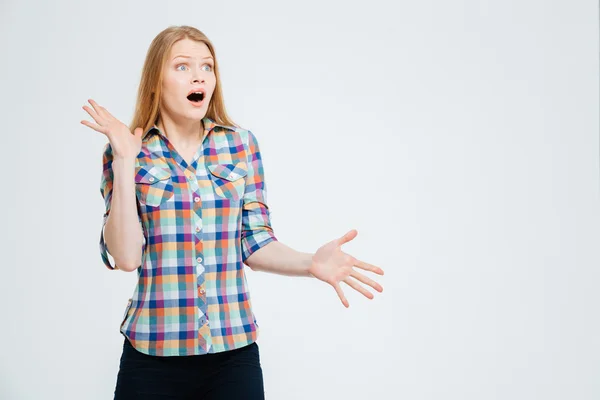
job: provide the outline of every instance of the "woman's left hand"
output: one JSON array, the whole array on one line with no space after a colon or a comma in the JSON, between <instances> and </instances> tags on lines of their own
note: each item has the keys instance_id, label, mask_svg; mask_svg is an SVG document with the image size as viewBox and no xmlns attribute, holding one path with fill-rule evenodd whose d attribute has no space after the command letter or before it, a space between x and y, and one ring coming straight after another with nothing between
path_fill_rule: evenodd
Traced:
<instances>
[{"instance_id":1,"label":"woman's left hand","mask_svg":"<svg viewBox=\"0 0 600 400\"><path fill-rule=\"evenodd\" d=\"M361 293L369 299L373 299L373 294L360 285L357 281L359 281L370 286L379 292L383 292L383 287L375 281L356 271L353 267L355 267L381 275L385 272L378 267L359 260L345 253L341 250L341 246L353 239L357 236L357 231L353 229L340 238L335 239L319 248L312 258L312 263L309 269L309 273L320 280L325 282L333 286L344 306L349 308L349 304L340 286L339 282L343 282Z\"/></svg>"}]
</instances>

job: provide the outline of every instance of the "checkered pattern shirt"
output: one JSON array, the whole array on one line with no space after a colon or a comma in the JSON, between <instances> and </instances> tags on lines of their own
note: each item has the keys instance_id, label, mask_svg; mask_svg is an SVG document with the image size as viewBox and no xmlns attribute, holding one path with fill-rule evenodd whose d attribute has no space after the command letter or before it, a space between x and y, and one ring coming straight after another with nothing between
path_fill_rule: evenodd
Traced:
<instances>
[{"instance_id":1,"label":"checkered pattern shirt","mask_svg":"<svg viewBox=\"0 0 600 400\"><path fill-rule=\"evenodd\" d=\"M205 116L203 140L190 165L181 157L163 133L155 125L144 134L141 151L136 159L135 180L138 215L144 234L141 264L137 269L138 281L126 306L120 329L136 349L148 355L165 356L196 355L226 351L250 344L257 339L258 327L252 308L243 263L252 253L276 239L270 221L262 161L257 140L252 131L218 124ZM103 167L100 190L105 202L105 211L100 240L100 251L103 262L110 270L116 267L104 240L104 226L110 211L113 179L111 146L108 142L103 152Z\"/></svg>"}]
</instances>

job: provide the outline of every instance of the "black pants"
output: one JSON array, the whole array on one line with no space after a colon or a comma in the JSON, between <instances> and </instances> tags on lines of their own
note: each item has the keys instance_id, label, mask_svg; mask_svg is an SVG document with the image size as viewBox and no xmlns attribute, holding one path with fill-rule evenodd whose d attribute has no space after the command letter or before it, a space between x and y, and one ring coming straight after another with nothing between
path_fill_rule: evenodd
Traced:
<instances>
[{"instance_id":1,"label":"black pants","mask_svg":"<svg viewBox=\"0 0 600 400\"><path fill-rule=\"evenodd\" d=\"M264 400L263 376L259 355L259 349L256 342L241 348L219 353L190 356L175 356L163 357L147 355L136 350L125 337L115 391L115 400L131 400L142 399L147 400L161 399L230 400Z\"/></svg>"}]
</instances>

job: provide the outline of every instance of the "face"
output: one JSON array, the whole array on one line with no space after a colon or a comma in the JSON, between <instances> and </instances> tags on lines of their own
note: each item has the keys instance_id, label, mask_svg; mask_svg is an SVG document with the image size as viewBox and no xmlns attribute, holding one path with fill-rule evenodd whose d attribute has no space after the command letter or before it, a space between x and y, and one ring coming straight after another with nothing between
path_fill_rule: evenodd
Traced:
<instances>
[{"instance_id":1,"label":"face","mask_svg":"<svg viewBox=\"0 0 600 400\"><path fill-rule=\"evenodd\" d=\"M174 43L164 66L161 99L161 113L167 113L174 121L182 121L189 120L198 121L205 117L216 83L216 77L214 71L214 60L207 46L203 43L193 41L189 39L184 39ZM202 91L203 95L189 93Z\"/></svg>"}]
</instances>

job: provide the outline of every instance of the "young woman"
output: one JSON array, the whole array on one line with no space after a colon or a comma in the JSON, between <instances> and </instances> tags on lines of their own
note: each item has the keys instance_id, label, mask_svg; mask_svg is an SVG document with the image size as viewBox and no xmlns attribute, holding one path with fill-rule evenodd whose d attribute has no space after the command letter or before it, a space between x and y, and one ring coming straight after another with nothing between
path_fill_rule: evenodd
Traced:
<instances>
[{"instance_id":1,"label":"young woman","mask_svg":"<svg viewBox=\"0 0 600 400\"><path fill-rule=\"evenodd\" d=\"M80 121L85 125L107 136L109 142L104 149L101 191L106 206L100 241L101 256L108 269L138 272L138 282L126 308L120 328L124 341L115 391L115 399L264 399L263 376L256 342L258 327L251 305L243 264L255 270L293 276L313 277L333 286L345 307L350 306L340 286L342 281L372 300L373 294L360 285L359 281L381 292L382 286L353 268L357 268L383 275L383 270L344 253L340 247L357 236L356 229L321 246L314 254L298 252L278 241L271 227L262 160L257 139L253 133L234 124L226 113L214 46L205 35L194 27L181 26L165 29L151 42L143 69L133 121L128 127L92 99L83 108L96 122Z\"/></svg>"}]
</instances>

